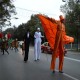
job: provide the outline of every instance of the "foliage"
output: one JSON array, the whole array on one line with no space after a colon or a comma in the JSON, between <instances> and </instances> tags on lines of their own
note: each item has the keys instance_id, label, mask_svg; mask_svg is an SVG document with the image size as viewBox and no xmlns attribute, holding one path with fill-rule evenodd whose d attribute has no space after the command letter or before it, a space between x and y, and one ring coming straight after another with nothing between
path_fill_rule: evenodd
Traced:
<instances>
[{"instance_id":1,"label":"foliage","mask_svg":"<svg viewBox=\"0 0 80 80\"><path fill-rule=\"evenodd\" d=\"M0 0L0 26L11 25L10 20L11 14L15 14L14 15L16 14L14 5L12 4L13 0Z\"/></svg>"},{"instance_id":2,"label":"foliage","mask_svg":"<svg viewBox=\"0 0 80 80\"><path fill-rule=\"evenodd\" d=\"M10 28L4 31L4 33L10 32L13 36L14 39L17 38L18 40L23 40L24 39L24 36L27 30L27 29L30 29L30 34L31 34L31 42L33 44L34 43L34 33L35 33L37 27L40 27L41 29L42 34L45 34L43 33L43 30L41 26L41 24L38 18L36 15L31 15L31 19L27 23L23 23L19 25L17 28L14 26L14 28ZM13 30L13 31L12 31ZM11 31L11 32L10 31Z\"/></svg>"},{"instance_id":3,"label":"foliage","mask_svg":"<svg viewBox=\"0 0 80 80\"><path fill-rule=\"evenodd\" d=\"M67 31L67 34L74 37L75 39L75 43L78 39L79 41L79 36L77 35L80 35L80 22L79 24L80 20L80 4L77 0L77 3L76 0L67 0L69 1L65 2L65 4L60 7L61 11L65 14L65 19L66 19L65 23Z\"/></svg>"},{"instance_id":4,"label":"foliage","mask_svg":"<svg viewBox=\"0 0 80 80\"><path fill-rule=\"evenodd\" d=\"M14 38L15 28L9 28L4 31L3 32L4 35L8 33L9 33L13 36L10 38L16 39Z\"/></svg>"}]
</instances>

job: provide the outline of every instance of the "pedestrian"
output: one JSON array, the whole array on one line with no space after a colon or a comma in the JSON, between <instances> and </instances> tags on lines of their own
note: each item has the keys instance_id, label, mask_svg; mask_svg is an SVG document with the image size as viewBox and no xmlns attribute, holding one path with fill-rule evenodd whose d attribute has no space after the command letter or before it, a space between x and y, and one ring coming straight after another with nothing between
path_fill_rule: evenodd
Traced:
<instances>
[{"instance_id":1,"label":"pedestrian","mask_svg":"<svg viewBox=\"0 0 80 80\"><path fill-rule=\"evenodd\" d=\"M9 55L8 48L8 44L7 40L3 39L2 38L1 50L3 53L4 56L4 51L6 51Z\"/></svg>"},{"instance_id":2,"label":"pedestrian","mask_svg":"<svg viewBox=\"0 0 80 80\"><path fill-rule=\"evenodd\" d=\"M41 49L41 37L44 37L41 35L40 28L37 28L37 30L34 35L34 40L35 38L34 43L34 57L35 61L39 60L40 59Z\"/></svg>"},{"instance_id":3,"label":"pedestrian","mask_svg":"<svg viewBox=\"0 0 80 80\"><path fill-rule=\"evenodd\" d=\"M11 44L11 49L13 50L15 46L15 40L11 40L13 41L9 44Z\"/></svg>"},{"instance_id":4,"label":"pedestrian","mask_svg":"<svg viewBox=\"0 0 80 80\"><path fill-rule=\"evenodd\" d=\"M62 15L60 15L59 19L60 17L60 21L57 22L58 26L57 25L57 30L55 40L54 50L53 51L51 63L51 71L52 69L54 74L55 72L55 68L56 58L56 54L59 54L59 72L62 73L63 73L63 69L64 55L64 43L63 36L66 34L65 31L64 19Z\"/></svg>"},{"instance_id":5,"label":"pedestrian","mask_svg":"<svg viewBox=\"0 0 80 80\"><path fill-rule=\"evenodd\" d=\"M15 52L18 51L18 39L16 38L14 42Z\"/></svg>"},{"instance_id":6,"label":"pedestrian","mask_svg":"<svg viewBox=\"0 0 80 80\"><path fill-rule=\"evenodd\" d=\"M25 40L22 44L22 48L21 46L22 50L22 55L24 55L25 51L25 42L24 44Z\"/></svg>"},{"instance_id":7,"label":"pedestrian","mask_svg":"<svg viewBox=\"0 0 80 80\"><path fill-rule=\"evenodd\" d=\"M29 49L30 41L30 29L27 29L27 32L25 34L24 39L25 51L24 58L24 62L27 62L28 60Z\"/></svg>"}]
</instances>

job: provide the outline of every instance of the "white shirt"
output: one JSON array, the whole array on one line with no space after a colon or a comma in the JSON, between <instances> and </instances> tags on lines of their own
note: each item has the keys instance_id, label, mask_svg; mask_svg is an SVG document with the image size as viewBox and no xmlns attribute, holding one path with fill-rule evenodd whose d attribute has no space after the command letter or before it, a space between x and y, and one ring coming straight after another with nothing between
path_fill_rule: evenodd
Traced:
<instances>
[{"instance_id":1,"label":"white shirt","mask_svg":"<svg viewBox=\"0 0 80 80\"><path fill-rule=\"evenodd\" d=\"M41 32L37 32L37 30L34 35L34 38L41 38L42 37Z\"/></svg>"},{"instance_id":2,"label":"white shirt","mask_svg":"<svg viewBox=\"0 0 80 80\"><path fill-rule=\"evenodd\" d=\"M29 38L29 31L27 34L27 38Z\"/></svg>"}]
</instances>

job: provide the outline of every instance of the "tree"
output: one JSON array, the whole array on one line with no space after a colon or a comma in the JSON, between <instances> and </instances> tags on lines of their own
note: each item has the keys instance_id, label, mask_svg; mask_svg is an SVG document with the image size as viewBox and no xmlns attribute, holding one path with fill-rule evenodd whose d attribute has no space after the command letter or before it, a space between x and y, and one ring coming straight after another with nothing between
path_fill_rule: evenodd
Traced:
<instances>
[{"instance_id":1,"label":"tree","mask_svg":"<svg viewBox=\"0 0 80 80\"><path fill-rule=\"evenodd\" d=\"M11 35L11 38L14 38L14 34L15 30L14 28L9 28L4 31L3 32L4 36L5 35L8 33L12 34Z\"/></svg>"},{"instance_id":2,"label":"tree","mask_svg":"<svg viewBox=\"0 0 80 80\"><path fill-rule=\"evenodd\" d=\"M11 25L10 20L11 15L14 14L15 16L16 13L15 8L16 7L12 4L13 0L0 0L0 27L7 25Z\"/></svg>"},{"instance_id":3,"label":"tree","mask_svg":"<svg viewBox=\"0 0 80 80\"><path fill-rule=\"evenodd\" d=\"M26 33L27 29L30 29L31 35L31 41L33 45L34 41L34 33L37 27L40 27L41 29L42 34L43 32L43 30L41 26L42 26L37 16L35 15L31 15L31 16L30 20L26 23L24 23L20 24L17 28L14 26L13 27L13 32L12 30L14 40L16 38L18 38L18 40L23 40L24 34ZM9 31L8 29L5 33L8 31Z\"/></svg>"},{"instance_id":4,"label":"tree","mask_svg":"<svg viewBox=\"0 0 80 80\"><path fill-rule=\"evenodd\" d=\"M12 38L15 39L17 38L18 40L23 40L23 38L27 30L27 29L30 29L30 33L31 33L31 43L34 44L34 34L37 27L40 27L41 29L42 34L44 34L44 32L42 26L39 19L36 15L31 15L31 17L30 20L27 23L23 23L19 25L18 27L15 27L14 25L12 29L10 28L6 30L6 29L4 33L6 33L8 32L12 34ZM42 41L44 41L43 39ZM10 32L10 31L12 31ZM13 30L13 31L12 30Z\"/></svg>"},{"instance_id":5,"label":"tree","mask_svg":"<svg viewBox=\"0 0 80 80\"><path fill-rule=\"evenodd\" d=\"M78 27L77 27L79 25L78 22L80 22L80 4L76 2L76 0L68 0L68 2L65 2L65 5L63 5L60 8L62 12L65 14L66 23L65 23L66 24L67 34L73 36L77 39L77 34L76 33L77 33L77 29L80 31L80 28L78 29ZM80 27L80 26L79 26ZM78 35L79 35L79 34Z\"/></svg>"},{"instance_id":6,"label":"tree","mask_svg":"<svg viewBox=\"0 0 80 80\"><path fill-rule=\"evenodd\" d=\"M67 0L69 1L65 2L65 5L63 5L60 7L62 12L65 14L66 23L65 23L67 31L67 34L71 36L74 36L75 42L75 43L79 44L80 40L80 36L79 38L80 32L80 2L79 4L80 0ZM77 45L77 49L78 51L78 47Z\"/></svg>"}]
</instances>

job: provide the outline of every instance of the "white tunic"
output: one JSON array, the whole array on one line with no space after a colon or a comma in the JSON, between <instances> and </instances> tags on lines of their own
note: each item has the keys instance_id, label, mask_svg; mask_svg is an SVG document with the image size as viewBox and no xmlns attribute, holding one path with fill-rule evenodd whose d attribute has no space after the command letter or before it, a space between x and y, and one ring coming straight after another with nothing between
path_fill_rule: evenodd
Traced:
<instances>
[{"instance_id":1,"label":"white tunic","mask_svg":"<svg viewBox=\"0 0 80 80\"><path fill-rule=\"evenodd\" d=\"M35 44L34 47L34 56L35 60L40 59L41 49L41 36L42 38L41 32L37 32L37 30L34 35L35 40L33 41L35 41L34 44Z\"/></svg>"}]
</instances>

